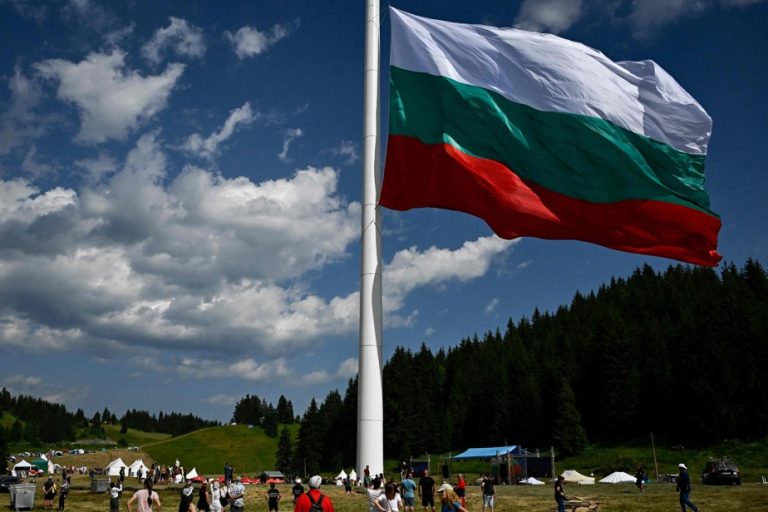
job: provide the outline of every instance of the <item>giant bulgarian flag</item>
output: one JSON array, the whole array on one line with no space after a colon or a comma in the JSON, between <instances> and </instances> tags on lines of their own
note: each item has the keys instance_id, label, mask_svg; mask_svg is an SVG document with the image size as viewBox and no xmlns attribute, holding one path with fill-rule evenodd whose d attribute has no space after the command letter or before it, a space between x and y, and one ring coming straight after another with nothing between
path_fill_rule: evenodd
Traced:
<instances>
[{"instance_id":1,"label":"giant bulgarian flag","mask_svg":"<svg viewBox=\"0 0 768 512\"><path fill-rule=\"evenodd\" d=\"M710 208L704 185L704 163L712 122L705 110L654 61L613 62L597 50L549 34L433 20L391 9L390 115L386 162L380 204L395 210L435 207L467 212L485 220L497 235L508 239L524 236L552 239L577 239L624 251L661 256L704 265L715 265L721 259L716 250L720 219Z\"/></svg>"}]
</instances>

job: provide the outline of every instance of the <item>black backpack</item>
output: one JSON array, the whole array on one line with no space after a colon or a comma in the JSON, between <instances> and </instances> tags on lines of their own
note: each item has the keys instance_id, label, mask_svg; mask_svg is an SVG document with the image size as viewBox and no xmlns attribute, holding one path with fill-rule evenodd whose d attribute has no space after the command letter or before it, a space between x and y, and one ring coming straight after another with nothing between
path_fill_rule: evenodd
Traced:
<instances>
[{"instance_id":1,"label":"black backpack","mask_svg":"<svg viewBox=\"0 0 768 512\"><path fill-rule=\"evenodd\" d=\"M308 491L307 495L312 505L310 510L312 511L310 512L323 512L322 502L325 496L321 494L319 499L316 503L311 495Z\"/></svg>"}]
</instances>

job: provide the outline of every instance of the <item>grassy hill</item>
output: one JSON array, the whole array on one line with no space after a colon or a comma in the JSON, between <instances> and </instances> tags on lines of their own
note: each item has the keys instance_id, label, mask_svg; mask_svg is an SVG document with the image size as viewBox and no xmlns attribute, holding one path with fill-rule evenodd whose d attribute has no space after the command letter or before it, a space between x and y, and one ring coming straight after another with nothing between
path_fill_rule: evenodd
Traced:
<instances>
[{"instance_id":1,"label":"grassy hill","mask_svg":"<svg viewBox=\"0 0 768 512\"><path fill-rule=\"evenodd\" d=\"M166 440L171 438L171 434L145 432L129 428L125 434L120 434L120 425L111 425L103 424L104 431L108 439L116 443L120 443L121 438L125 440L127 446L141 446Z\"/></svg>"},{"instance_id":2,"label":"grassy hill","mask_svg":"<svg viewBox=\"0 0 768 512\"><path fill-rule=\"evenodd\" d=\"M180 436L137 445L155 461L161 464L172 465L177 458L186 470L197 469L198 473L205 475L222 474L224 463L228 462L235 467L235 471L240 474L256 475L262 471L274 469L278 438L269 438L260 427L250 428L245 425L229 425L225 426L211 427ZM298 429L298 425L287 426L295 438Z\"/></svg>"},{"instance_id":3,"label":"grassy hill","mask_svg":"<svg viewBox=\"0 0 768 512\"><path fill-rule=\"evenodd\" d=\"M4 411L2 417L0 417L0 427L4 428L7 431L9 431L16 420L16 416L11 413L7 411Z\"/></svg>"}]
</instances>

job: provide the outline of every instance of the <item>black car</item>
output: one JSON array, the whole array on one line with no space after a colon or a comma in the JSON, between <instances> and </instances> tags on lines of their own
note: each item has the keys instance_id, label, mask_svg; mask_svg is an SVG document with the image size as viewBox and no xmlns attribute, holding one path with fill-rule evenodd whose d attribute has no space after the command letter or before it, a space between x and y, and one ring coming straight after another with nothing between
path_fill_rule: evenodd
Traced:
<instances>
[{"instance_id":1,"label":"black car","mask_svg":"<svg viewBox=\"0 0 768 512\"><path fill-rule=\"evenodd\" d=\"M18 477L10 475L0 475L0 492L6 493L10 492L9 486L20 483L20 481Z\"/></svg>"},{"instance_id":2,"label":"black car","mask_svg":"<svg viewBox=\"0 0 768 512\"><path fill-rule=\"evenodd\" d=\"M706 465L702 477L702 483L714 485L720 484L727 485L741 485L741 476L737 465L731 460L726 458L710 460Z\"/></svg>"}]
</instances>

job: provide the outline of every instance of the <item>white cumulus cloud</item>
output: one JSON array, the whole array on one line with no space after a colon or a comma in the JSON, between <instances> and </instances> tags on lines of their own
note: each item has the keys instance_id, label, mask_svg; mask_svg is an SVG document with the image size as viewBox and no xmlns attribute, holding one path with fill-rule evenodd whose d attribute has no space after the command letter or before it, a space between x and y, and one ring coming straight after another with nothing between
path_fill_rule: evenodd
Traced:
<instances>
[{"instance_id":1,"label":"white cumulus cloud","mask_svg":"<svg viewBox=\"0 0 768 512\"><path fill-rule=\"evenodd\" d=\"M170 47L177 55L195 59L203 57L206 51L206 46L202 29L190 24L185 20L171 16L169 27L158 29L150 40L142 48L143 56L152 63L157 64L162 61L162 53Z\"/></svg>"},{"instance_id":2,"label":"white cumulus cloud","mask_svg":"<svg viewBox=\"0 0 768 512\"><path fill-rule=\"evenodd\" d=\"M202 135L196 133L189 136L182 145L182 149L189 153L205 159L212 159L218 154L219 146L232 136L240 127L247 126L254 122L258 118L258 114L253 112L251 108L250 103L246 102L240 107L232 110L229 116L222 127L204 139Z\"/></svg>"},{"instance_id":3,"label":"white cumulus cloud","mask_svg":"<svg viewBox=\"0 0 768 512\"><path fill-rule=\"evenodd\" d=\"M166 106L167 99L184 71L183 64L170 64L162 74L143 77L138 72L125 69L125 53L116 49L110 53L92 53L78 63L57 59L50 59L37 64L36 68L44 76L58 81L57 97L61 100L74 105L79 110L81 125L76 140L86 143L99 143L109 139L122 139L139 126L140 122L149 119Z\"/></svg>"},{"instance_id":4,"label":"white cumulus cloud","mask_svg":"<svg viewBox=\"0 0 768 512\"><path fill-rule=\"evenodd\" d=\"M281 24L277 24L265 31L260 31L256 28L251 26L243 26L234 34L229 31L224 32L225 38L232 44L235 52L240 60L258 55L265 52L276 43L288 37L292 31L299 23L295 22L291 25Z\"/></svg>"},{"instance_id":5,"label":"white cumulus cloud","mask_svg":"<svg viewBox=\"0 0 768 512\"><path fill-rule=\"evenodd\" d=\"M542 32L548 32L557 34L565 31L578 21L582 15L582 0L524 0L515 21L515 27L526 30Z\"/></svg>"}]
</instances>

